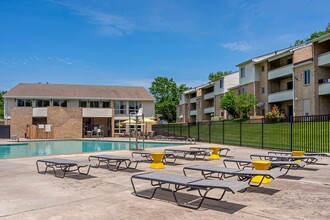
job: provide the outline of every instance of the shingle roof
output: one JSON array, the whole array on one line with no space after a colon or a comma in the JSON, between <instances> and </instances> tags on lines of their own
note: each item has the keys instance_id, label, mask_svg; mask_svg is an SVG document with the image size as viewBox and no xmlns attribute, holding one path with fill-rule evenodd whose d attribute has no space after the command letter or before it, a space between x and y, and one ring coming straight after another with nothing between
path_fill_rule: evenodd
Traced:
<instances>
[{"instance_id":1,"label":"shingle roof","mask_svg":"<svg viewBox=\"0 0 330 220\"><path fill-rule=\"evenodd\" d=\"M142 86L106 86L86 85L64 84L44 84L24 83L20 83L13 88L4 95L4 97L9 98L56 98L87 99L96 99L129 100L154 101L154 97Z\"/></svg>"}]
</instances>

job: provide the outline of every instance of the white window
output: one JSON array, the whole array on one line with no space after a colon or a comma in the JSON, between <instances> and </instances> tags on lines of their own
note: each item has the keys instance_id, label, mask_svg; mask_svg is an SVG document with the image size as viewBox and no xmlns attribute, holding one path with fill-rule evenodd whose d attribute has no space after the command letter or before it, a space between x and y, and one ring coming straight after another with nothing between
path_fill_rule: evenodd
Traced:
<instances>
[{"instance_id":1,"label":"white window","mask_svg":"<svg viewBox=\"0 0 330 220\"><path fill-rule=\"evenodd\" d=\"M99 108L99 102L97 101L90 101L90 108Z\"/></svg>"},{"instance_id":2,"label":"white window","mask_svg":"<svg viewBox=\"0 0 330 220\"><path fill-rule=\"evenodd\" d=\"M67 100L53 100L53 106L56 106L67 107Z\"/></svg>"},{"instance_id":3,"label":"white window","mask_svg":"<svg viewBox=\"0 0 330 220\"><path fill-rule=\"evenodd\" d=\"M126 114L126 101L114 101L114 104L115 114Z\"/></svg>"},{"instance_id":4,"label":"white window","mask_svg":"<svg viewBox=\"0 0 330 220\"><path fill-rule=\"evenodd\" d=\"M36 100L36 107L46 107L50 106L50 101L48 100Z\"/></svg>"},{"instance_id":5,"label":"white window","mask_svg":"<svg viewBox=\"0 0 330 220\"><path fill-rule=\"evenodd\" d=\"M126 125L121 122L126 121L124 120L115 120L114 132L117 133L124 133L126 130Z\"/></svg>"},{"instance_id":6,"label":"white window","mask_svg":"<svg viewBox=\"0 0 330 220\"><path fill-rule=\"evenodd\" d=\"M223 80L224 79L220 80L220 88L223 88Z\"/></svg>"},{"instance_id":7,"label":"white window","mask_svg":"<svg viewBox=\"0 0 330 220\"><path fill-rule=\"evenodd\" d=\"M241 71L241 78L244 78L245 76L245 67L242 67L240 73Z\"/></svg>"},{"instance_id":8,"label":"white window","mask_svg":"<svg viewBox=\"0 0 330 220\"><path fill-rule=\"evenodd\" d=\"M17 106L21 107L25 107L32 106L32 100L28 99L18 99L17 102Z\"/></svg>"},{"instance_id":9,"label":"white window","mask_svg":"<svg viewBox=\"0 0 330 220\"><path fill-rule=\"evenodd\" d=\"M305 70L304 73L304 83L305 85L309 85L310 83L310 70Z\"/></svg>"},{"instance_id":10,"label":"white window","mask_svg":"<svg viewBox=\"0 0 330 220\"><path fill-rule=\"evenodd\" d=\"M245 94L246 92L245 88L242 88L242 94Z\"/></svg>"},{"instance_id":11,"label":"white window","mask_svg":"<svg viewBox=\"0 0 330 220\"><path fill-rule=\"evenodd\" d=\"M141 108L141 102L137 101L130 101L129 104L129 113L133 112L137 113L135 112L138 112L139 108Z\"/></svg>"}]
</instances>

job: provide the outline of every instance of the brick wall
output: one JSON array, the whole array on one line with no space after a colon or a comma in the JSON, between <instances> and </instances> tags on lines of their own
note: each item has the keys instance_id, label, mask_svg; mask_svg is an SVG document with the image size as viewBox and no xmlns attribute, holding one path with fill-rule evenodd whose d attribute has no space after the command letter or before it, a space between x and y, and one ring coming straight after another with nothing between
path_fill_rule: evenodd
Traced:
<instances>
[{"instance_id":1,"label":"brick wall","mask_svg":"<svg viewBox=\"0 0 330 220\"><path fill-rule=\"evenodd\" d=\"M82 136L82 125L83 127L82 118L82 108L76 107L48 107L47 110L47 120L48 124L51 124L54 131L54 138L81 138Z\"/></svg>"},{"instance_id":2,"label":"brick wall","mask_svg":"<svg viewBox=\"0 0 330 220\"><path fill-rule=\"evenodd\" d=\"M32 117L33 113L32 111L32 107L13 107L11 110L11 116L10 125L11 135L17 135L18 138L25 138L26 130L27 132L27 125L31 125L32 123Z\"/></svg>"},{"instance_id":3,"label":"brick wall","mask_svg":"<svg viewBox=\"0 0 330 220\"><path fill-rule=\"evenodd\" d=\"M313 57L312 52L312 46L308 46L303 48L302 48L294 51L293 59L293 63L297 63L302 61L307 60Z\"/></svg>"}]
</instances>

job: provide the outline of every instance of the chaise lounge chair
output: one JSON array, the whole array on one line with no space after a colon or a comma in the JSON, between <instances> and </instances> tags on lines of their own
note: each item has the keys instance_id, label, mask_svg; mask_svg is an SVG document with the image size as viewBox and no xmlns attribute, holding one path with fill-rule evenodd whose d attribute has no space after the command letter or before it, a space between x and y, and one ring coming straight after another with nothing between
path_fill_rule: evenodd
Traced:
<instances>
[{"instance_id":1,"label":"chaise lounge chair","mask_svg":"<svg viewBox=\"0 0 330 220\"><path fill-rule=\"evenodd\" d=\"M41 159L36 161L37 171L37 172L41 174L45 174L49 168L53 169L53 170L55 177L64 178L67 172L79 171L78 172L79 174L88 175L90 170L90 168L93 164L91 162L87 161L76 161L58 158L51 158L47 159ZM44 163L45 165L45 169L44 171L40 171L39 167L39 163ZM60 169L62 171L62 175L58 175L56 171L56 169ZM87 167L87 172L81 172L79 169Z\"/></svg>"},{"instance_id":2,"label":"chaise lounge chair","mask_svg":"<svg viewBox=\"0 0 330 220\"><path fill-rule=\"evenodd\" d=\"M209 150L205 150L191 149L165 149L164 151L165 153L172 152L180 154L182 154L183 158L188 159L187 156L188 155L194 156L193 157L193 159L204 159L205 157L205 156L209 155Z\"/></svg>"},{"instance_id":3,"label":"chaise lounge chair","mask_svg":"<svg viewBox=\"0 0 330 220\"><path fill-rule=\"evenodd\" d=\"M176 153L166 152L163 159L163 162L170 163L175 163L178 156L183 156L183 154ZM146 161L150 161L152 162L153 160L151 156L151 152L147 151L135 151L131 153L132 157L134 157L134 155L138 155L143 158L145 158Z\"/></svg>"},{"instance_id":4,"label":"chaise lounge chair","mask_svg":"<svg viewBox=\"0 0 330 220\"><path fill-rule=\"evenodd\" d=\"M221 146L219 153L220 156L227 156L227 155L230 150L229 148L222 148ZM211 153L213 151L208 148L210 147L190 147L190 149L206 150ZM220 153L223 152L223 154Z\"/></svg>"},{"instance_id":5,"label":"chaise lounge chair","mask_svg":"<svg viewBox=\"0 0 330 220\"><path fill-rule=\"evenodd\" d=\"M97 163L96 167L99 167L101 163L105 163L107 166L109 170L115 171L129 169L136 169L138 163L144 161L144 159L142 158L136 158L119 156L109 155L93 155L88 157L89 161L91 161L91 159L97 159ZM115 169L111 169L111 165L115 167ZM132 164L135 164L135 166L131 167ZM121 167L122 164L125 165Z\"/></svg>"},{"instance_id":6,"label":"chaise lounge chair","mask_svg":"<svg viewBox=\"0 0 330 220\"><path fill-rule=\"evenodd\" d=\"M305 162L291 161L272 161L270 168L271 169L275 168L280 167L280 171L282 171L282 169L286 169L286 172L282 175L286 175L289 171L290 169L295 168L301 168L305 166L306 164ZM225 167L227 167L227 163L235 163L238 169L244 169L247 167L253 168L252 163L253 160L249 159L231 158L229 159L224 159L223 162Z\"/></svg>"},{"instance_id":7,"label":"chaise lounge chair","mask_svg":"<svg viewBox=\"0 0 330 220\"><path fill-rule=\"evenodd\" d=\"M251 154L250 157L251 159L255 159L256 158L261 160L278 161L294 161L299 160L303 161L308 164L315 163L321 158L317 156L298 156L282 155L278 155L260 154Z\"/></svg>"},{"instance_id":8,"label":"chaise lounge chair","mask_svg":"<svg viewBox=\"0 0 330 220\"><path fill-rule=\"evenodd\" d=\"M306 152L305 151L304 156L317 156L326 157L330 157L330 153L316 152ZM292 157L292 152L288 151L269 151L268 154L273 155L289 155L289 156L291 155Z\"/></svg>"},{"instance_id":9,"label":"chaise lounge chair","mask_svg":"<svg viewBox=\"0 0 330 220\"><path fill-rule=\"evenodd\" d=\"M166 191L171 192L177 205L182 206L187 208L198 209L202 204L205 198L220 201L226 192L232 192L233 194L239 191L244 190L250 186L245 183L240 182L226 181L212 180L200 179L189 177L177 175L161 173L146 173L134 175L131 177L131 181L134 193L136 196L151 199L153 198L157 190L162 190ZM180 203L177 196L177 192L186 189L197 189L200 197L200 202L196 206L186 203ZM151 196L144 195L137 192L134 182L134 179L145 180L150 181L151 186L155 187L151 195ZM224 190L220 198L211 198L206 196L212 189L220 189Z\"/></svg>"},{"instance_id":10,"label":"chaise lounge chair","mask_svg":"<svg viewBox=\"0 0 330 220\"><path fill-rule=\"evenodd\" d=\"M262 183L265 178L269 178L274 179L278 177L283 175L282 173L274 171L264 170L243 170L231 168L219 167L215 166L199 165L193 165L195 166L191 166L185 167L183 169L184 174L186 177L186 170L189 170L200 171L204 178L215 178L221 180L227 178L234 177L232 176L237 176L239 181L248 181L249 186L254 186L259 187ZM256 176L262 176L262 177L259 182L255 183L257 184L252 184L251 179ZM212 175L216 173L216 176Z\"/></svg>"}]
</instances>

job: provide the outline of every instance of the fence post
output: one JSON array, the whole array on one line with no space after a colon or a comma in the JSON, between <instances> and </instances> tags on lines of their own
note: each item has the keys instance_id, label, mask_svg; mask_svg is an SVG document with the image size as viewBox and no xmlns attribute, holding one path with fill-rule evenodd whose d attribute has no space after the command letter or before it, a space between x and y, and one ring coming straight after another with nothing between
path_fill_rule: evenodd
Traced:
<instances>
[{"instance_id":1,"label":"fence post","mask_svg":"<svg viewBox=\"0 0 330 220\"><path fill-rule=\"evenodd\" d=\"M173 124L174 131L174 135L172 136L176 136L176 128L177 124Z\"/></svg>"},{"instance_id":2,"label":"fence post","mask_svg":"<svg viewBox=\"0 0 330 220\"><path fill-rule=\"evenodd\" d=\"M200 142L200 129L199 122L197 122L197 141Z\"/></svg>"},{"instance_id":3,"label":"fence post","mask_svg":"<svg viewBox=\"0 0 330 220\"><path fill-rule=\"evenodd\" d=\"M264 118L262 118L262 144L261 145L263 146L261 146L263 150L264 146Z\"/></svg>"},{"instance_id":4,"label":"fence post","mask_svg":"<svg viewBox=\"0 0 330 220\"><path fill-rule=\"evenodd\" d=\"M188 125L188 138L190 138L190 123L186 124Z\"/></svg>"},{"instance_id":5,"label":"fence post","mask_svg":"<svg viewBox=\"0 0 330 220\"><path fill-rule=\"evenodd\" d=\"M180 124L180 137L182 137L182 126L184 125Z\"/></svg>"},{"instance_id":6,"label":"fence post","mask_svg":"<svg viewBox=\"0 0 330 220\"><path fill-rule=\"evenodd\" d=\"M294 150L293 149L293 116L290 116L290 151Z\"/></svg>"},{"instance_id":7,"label":"fence post","mask_svg":"<svg viewBox=\"0 0 330 220\"><path fill-rule=\"evenodd\" d=\"M168 122L167 127L167 136L169 136L170 128L170 124Z\"/></svg>"},{"instance_id":8,"label":"fence post","mask_svg":"<svg viewBox=\"0 0 330 220\"><path fill-rule=\"evenodd\" d=\"M211 121L209 121L209 143L211 143Z\"/></svg>"},{"instance_id":9,"label":"fence post","mask_svg":"<svg viewBox=\"0 0 330 220\"><path fill-rule=\"evenodd\" d=\"M223 123L222 122L223 126L221 127L223 127L222 131L223 135L223 144L225 144L225 123L224 125L225 121L225 120L222 121Z\"/></svg>"},{"instance_id":10,"label":"fence post","mask_svg":"<svg viewBox=\"0 0 330 220\"><path fill-rule=\"evenodd\" d=\"M242 146L242 118L240 121L240 146Z\"/></svg>"}]
</instances>

